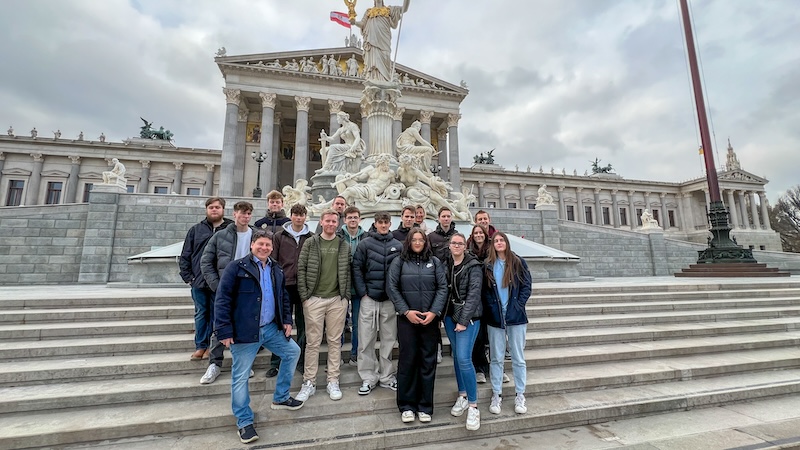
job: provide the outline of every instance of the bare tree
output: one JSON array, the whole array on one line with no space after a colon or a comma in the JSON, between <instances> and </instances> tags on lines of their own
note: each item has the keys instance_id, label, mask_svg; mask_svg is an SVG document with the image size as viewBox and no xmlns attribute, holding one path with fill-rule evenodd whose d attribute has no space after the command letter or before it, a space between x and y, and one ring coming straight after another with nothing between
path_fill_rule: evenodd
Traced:
<instances>
[{"instance_id":1,"label":"bare tree","mask_svg":"<svg viewBox=\"0 0 800 450\"><path fill-rule=\"evenodd\" d=\"M780 198L776 205L769 209L770 220L772 228L780 234L783 250L787 252L793 252L800 253L800 185L791 188Z\"/></svg>"}]
</instances>

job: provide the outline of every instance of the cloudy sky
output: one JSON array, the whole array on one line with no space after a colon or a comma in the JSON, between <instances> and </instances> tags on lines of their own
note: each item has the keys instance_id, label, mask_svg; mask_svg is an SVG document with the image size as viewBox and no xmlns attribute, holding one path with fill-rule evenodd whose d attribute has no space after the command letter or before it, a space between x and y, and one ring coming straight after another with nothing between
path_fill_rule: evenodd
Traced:
<instances>
[{"instance_id":1,"label":"cloudy sky","mask_svg":"<svg viewBox=\"0 0 800 450\"><path fill-rule=\"evenodd\" d=\"M676 0L545 0L513 1L413 0L403 23L398 62L457 84L463 78L471 91L463 105L459 132L462 166L477 153L494 148L497 162L509 169L516 165L584 171L595 157L613 165L624 178L676 181L702 176L699 142ZM334 47L342 44L348 30L329 21L330 10L346 11L342 1L324 0L4 0L0 17L0 42L4 42L0 72L0 126L12 125L18 133L26 133L35 125L43 136L59 128L67 138L82 131L93 140L102 132L116 142L139 133L140 116L172 130L179 146L221 149L225 106L220 72L212 60L217 47L226 46L229 55ZM798 55L800 12L796 0L694 0L692 5L715 137L717 164L722 164L729 137L745 170L769 178L768 195L773 203L785 189L800 183L800 59ZM360 16L371 1L361 0L356 8Z\"/></svg>"}]
</instances>

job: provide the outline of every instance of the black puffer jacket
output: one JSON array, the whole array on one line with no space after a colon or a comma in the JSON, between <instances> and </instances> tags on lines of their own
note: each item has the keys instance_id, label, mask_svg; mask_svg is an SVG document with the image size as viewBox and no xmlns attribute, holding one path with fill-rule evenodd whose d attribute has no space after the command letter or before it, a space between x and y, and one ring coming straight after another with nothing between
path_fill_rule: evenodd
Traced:
<instances>
[{"instance_id":1,"label":"black puffer jacket","mask_svg":"<svg viewBox=\"0 0 800 450\"><path fill-rule=\"evenodd\" d=\"M264 217L255 222L255 227L267 230L274 234L281 230L283 225L291 220L291 219L287 217L284 211L281 210L277 212L268 211Z\"/></svg>"},{"instance_id":2,"label":"black puffer jacket","mask_svg":"<svg viewBox=\"0 0 800 450\"><path fill-rule=\"evenodd\" d=\"M447 290L446 269L439 259L433 256L427 261L413 255L410 259L406 260L400 257L394 259L388 272L387 289L389 297L394 304L396 312L403 315L410 310L414 310L422 312L432 312L441 317L447 298Z\"/></svg>"},{"instance_id":3,"label":"black puffer jacket","mask_svg":"<svg viewBox=\"0 0 800 450\"><path fill-rule=\"evenodd\" d=\"M206 218L199 223L193 226L187 233L179 260L180 274L184 282L191 283L192 288L206 288L208 286L202 274L201 265L201 260L204 248L213 234L226 228L230 224L234 222L230 219L224 218L222 224L215 228Z\"/></svg>"},{"instance_id":4,"label":"black puffer jacket","mask_svg":"<svg viewBox=\"0 0 800 450\"><path fill-rule=\"evenodd\" d=\"M359 243L353 256L353 282L358 300L366 295L376 301L384 301L388 299L386 284L386 275L392 262L402 252L402 243L395 238L391 232L385 235L375 232Z\"/></svg>"},{"instance_id":5,"label":"black puffer jacket","mask_svg":"<svg viewBox=\"0 0 800 450\"><path fill-rule=\"evenodd\" d=\"M428 235L431 247L435 256L441 260L439 261L444 261L448 258L450 253L449 248L449 239L457 231L453 223L447 232L443 230L440 224L438 224L435 230Z\"/></svg>"},{"instance_id":6,"label":"black puffer jacket","mask_svg":"<svg viewBox=\"0 0 800 450\"><path fill-rule=\"evenodd\" d=\"M453 258L448 258L447 265L448 298L445 315L451 315L454 321L462 325L467 326L471 320L481 318L483 311L481 295L483 280L483 265L476 257L469 253L465 253L463 262L455 268ZM457 318L454 314L454 303L463 303L463 306Z\"/></svg>"}]
</instances>

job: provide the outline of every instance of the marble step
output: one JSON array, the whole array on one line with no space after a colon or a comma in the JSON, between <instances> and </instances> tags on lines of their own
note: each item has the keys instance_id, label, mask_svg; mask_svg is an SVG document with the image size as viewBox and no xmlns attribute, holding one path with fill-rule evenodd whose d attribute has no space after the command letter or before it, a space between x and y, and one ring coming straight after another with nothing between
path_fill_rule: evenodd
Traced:
<instances>
[{"instance_id":1,"label":"marble step","mask_svg":"<svg viewBox=\"0 0 800 450\"><path fill-rule=\"evenodd\" d=\"M657 359L599 363L580 366L543 368L527 367L527 390L532 396L634 385L681 381L729 374L793 368L800 368L800 349L794 348L772 349L730 352ZM225 369L216 382L209 385L199 385L201 373L177 375L152 375L122 380L97 380L8 387L0 387L0 414L63 409L143 402L170 401L201 396L230 396L230 373ZM340 382L345 396L356 396L360 381L355 367L345 366L341 368ZM455 387L451 358L446 357L437 369L437 381L445 393L452 391ZM265 378L264 370L259 370L250 381L251 395L270 394L275 390L275 378ZM491 396L491 383L479 384L479 396L486 399ZM322 390L319 395L324 396L325 377L322 369L316 383ZM387 403L380 408L388 410L394 407L394 397L382 398ZM513 382L502 384L506 395L513 396ZM298 373L293 380L293 391L298 389L302 381ZM504 369L510 376L512 372L510 363L506 360Z\"/></svg>"},{"instance_id":2,"label":"marble step","mask_svg":"<svg viewBox=\"0 0 800 450\"><path fill-rule=\"evenodd\" d=\"M640 312L677 311L690 311L728 309L771 307L800 307L800 297L780 297L776 298L752 298L713 300L709 299L677 301L671 300L665 301L617 303L580 304L560 305L539 305L532 299L526 304L529 317L583 315L598 314L624 314Z\"/></svg>"},{"instance_id":3,"label":"marble step","mask_svg":"<svg viewBox=\"0 0 800 450\"><path fill-rule=\"evenodd\" d=\"M311 397L299 411L274 411L268 408L272 396L255 396L252 403L261 437L256 445L274 448L318 448L325 445L335 445L339 448L368 448L419 445L445 440L472 439L478 437L558 428L611 420L616 418L683 410L800 393L800 369L719 376L712 378L538 396L528 395L528 414L518 415L513 412L512 395L507 395L500 416L487 412L488 399L479 397L482 419L481 430L468 433L464 427L464 417L453 418L448 411L455 395L454 390L437 382L433 422L425 425L418 423L402 424L398 410L389 406L395 393L378 389L368 396L346 395L339 402L330 401L323 392ZM173 433L208 434L210 439L206 444L213 448L240 448L227 396L201 397L191 399L106 406L82 410L51 411L0 416L0 448L25 448L97 442Z\"/></svg>"},{"instance_id":4,"label":"marble step","mask_svg":"<svg viewBox=\"0 0 800 450\"><path fill-rule=\"evenodd\" d=\"M679 280L663 283L649 277L634 277L624 280L606 280L602 283L561 283L533 282L533 295L572 295L595 294L653 293L708 292L746 290L761 290L766 291L784 289L795 289L800 288L800 279L793 278L787 279L743 279L735 280L727 279ZM644 280L648 280L645 284Z\"/></svg>"},{"instance_id":5,"label":"marble step","mask_svg":"<svg viewBox=\"0 0 800 450\"><path fill-rule=\"evenodd\" d=\"M0 310L11 309L36 308L57 308L107 306L138 306L184 304L193 305L189 287L175 288L141 289L109 289L94 285L67 285L58 287L57 295L42 295L41 289L28 292L21 290L13 292L4 292L4 296L0 300Z\"/></svg>"},{"instance_id":6,"label":"marble step","mask_svg":"<svg viewBox=\"0 0 800 450\"><path fill-rule=\"evenodd\" d=\"M159 305L79 308L39 309L4 310L0 316L0 323L7 324L28 324L42 322L89 321L159 319L188 318L194 318L194 305L189 304L185 305L171 305L167 306Z\"/></svg>"},{"instance_id":7,"label":"marble step","mask_svg":"<svg viewBox=\"0 0 800 450\"><path fill-rule=\"evenodd\" d=\"M68 322L17 324L0 324L0 340L34 340L57 339L80 337L115 336L185 333L193 333L194 327L193 317L167 319L99 321L95 322Z\"/></svg>"},{"instance_id":8,"label":"marble step","mask_svg":"<svg viewBox=\"0 0 800 450\"><path fill-rule=\"evenodd\" d=\"M707 299L713 300L743 298L792 297L800 298L800 288L791 288L768 290L762 288L756 289L728 290L717 291L647 292L592 293L551 295L547 294L540 294L535 288L529 302L542 305L553 305L562 304L566 305L581 304L630 302L673 301L698 300Z\"/></svg>"}]
</instances>

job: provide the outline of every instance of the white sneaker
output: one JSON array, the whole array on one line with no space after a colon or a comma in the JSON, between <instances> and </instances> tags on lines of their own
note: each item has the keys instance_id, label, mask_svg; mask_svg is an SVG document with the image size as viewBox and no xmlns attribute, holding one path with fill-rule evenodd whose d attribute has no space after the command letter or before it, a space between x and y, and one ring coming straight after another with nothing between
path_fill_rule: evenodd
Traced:
<instances>
[{"instance_id":1,"label":"white sneaker","mask_svg":"<svg viewBox=\"0 0 800 450\"><path fill-rule=\"evenodd\" d=\"M467 412L466 429L470 431L477 431L480 427L480 414L479 410L475 407L469 407Z\"/></svg>"},{"instance_id":2,"label":"white sneaker","mask_svg":"<svg viewBox=\"0 0 800 450\"><path fill-rule=\"evenodd\" d=\"M307 401L309 397L315 394L316 389L312 381L308 380L303 382L301 389L296 397L296 399L303 402Z\"/></svg>"},{"instance_id":3,"label":"white sneaker","mask_svg":"<svg viewBox=\"0 0 800 450\"><path fill-rule=\"evenodd\" d=\"M405 411L403 411L401 415L401 419L403 423L409 423L414 421L415 417L414 412L409 410Z\"/></svg>"},{"instance_id":4,"label":"white sneaker","mask_svg":"<svg viewBox=\"0 0 800 450\"><path fill-rule=\"evenodd\" d=\"M441 364L442 360L442 349L441 344L440 344L437 351L437 364Z\"/></svg>"},{"instance_id":5,"label":"white sneaker","mask_svg":"<svg viewBox=\"0 0 800 450\"><path fill-rule=\"evenodd\" d=\"M476 382L482 384L487 382L487 379L485 374L481 372L477 372L476 375Z\"/></svg>"},{"instance_id":6,"label":"white sneaker","mask_svg":"<svg viewBox=\"0 0 800 450\"><path fill-rule=\"evenodd\" d=\"M385 388L395 391L397 391L397 382L396 378L392 377L387 383L381 382L380 381L379 386Z\"/></svg>"},{"instance_id":7,"label":"white sneaker","mask_svg":"<svg viewBox=\"0 0 800 450\"><path fill-rule=\"evenodd\" d=\"M489 408L489 412L493 414L500 414L501 410L501 407L502 399L499 394L493 393L491 400L491 402Z\"/></svg>"},{"instance_id":8,"label":"white sneaker","mask_svg":"<svg viewBox=\"0 0 800 450\"><path fill-rule=\"evenodd\" d=\"M506 373L503 373L502 380L503 383L509 383L511 381L509 377Z\"/></svg>"},{"instance_id":9,"label":"white sneaker","mask_svg":"<svg viewBox=\"0 0 800 450\"><path fill-rule=\"evenodd\" d=\"M215 363L210 363L204 375L201 377L200 384L211 384L217 379L220 374L220 369Z\"/></svg>"},{"instance_id":10,"label":"white sneaker","mask_svg":"<svg viewBox=\"0 0 800 450\"><path fill-rule=\"evenodd\" d=\"M249 373L249 378L255 377L254 376L255 374L253 370L251 369Z\"/></svg>"},{"instance_id":11,"label":"white sneaker","mask_svg":"<svg viewBox=\"0 0 800 450\"><path fill-rule=\"evenodd\" d=\"M329 395L330 399L335 401L342 399L342 393L340 389L338 381L332 381L328 382L326 390Z\"/></svg>"},{"instance_id":12,"label":"white sneaker","mask_svg":"<svg viewBox=\"0 0 800 450\"><path fill-rule=\"evenodd\" d=\"M526 401L525 397L523 393L517 393L515 399L515 412L518 414L524 414L527 412Z\"/></svg>"},{"instance_id":13,"label":"white sneaker","mask_svg":"<svg viewBox=\"0 0 800 450\"><path fill-rule=\"evenodd\" d=\"M466 411L469 406L468 402L466 398L462 396L458 396L458 397L450 412L452 416L459 417Z\"/></svg>"},{"instance_id":14,"label":"white sneaker","mask_svg":"<svg viewBox=\"0 0 800 450\"><path fill-rule=\"evenodd\" d=\"M419 412L417 413L419 421L423 423L427 423L431 421L431 416L428 414L424 412Z\"/></svg>"},{"instance_id":15,"label":"white sneaker","mask_svg":"<svg viewBox=\"0 0 800 450\"><path fill-rule=\"evenodd\" d=\"M375 387L376 386L369 383L371 382L367 381L363 381L361 386L358 391L359 396L360 395L368 395Z\"/></svg>"}]
</instances>

